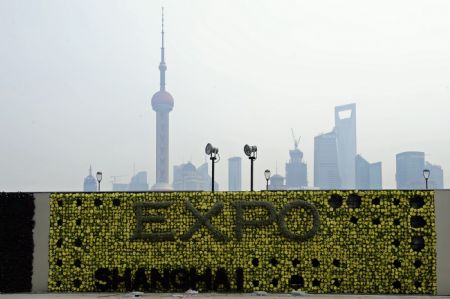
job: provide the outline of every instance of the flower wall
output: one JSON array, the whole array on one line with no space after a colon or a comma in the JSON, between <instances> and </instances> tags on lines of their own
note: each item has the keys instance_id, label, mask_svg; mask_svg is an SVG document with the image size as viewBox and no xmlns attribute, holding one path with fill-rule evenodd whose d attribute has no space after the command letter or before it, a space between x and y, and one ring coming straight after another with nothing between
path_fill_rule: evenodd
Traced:
<instances>
[{"instance_id":1,"label":"flower wall","mask_svg":"<svg viewBox=\"0 0 450 299\"><path fill-rule=\"evenodd\" d=\"M34 215L34 195L27 193L0 193L0 293L27 292L31 291L33 252L34 252L33 231L34 223L33 219Z\"/></svg>"},{"instance_id":2,"label":"flower wall","mask_svg":"<svg viewBox=\"0 0 450 299\"><path fill-rule=\"evenodd\" d=\"M160 292L183 291L192 288L200 291L247 292L258 290L273 292L288 292L299 289L311 293L401 294L436 294L436 267L434 193L430 191L317 191L249 192L91 193L55 193L51 196L50 256L49 291L117 291L136 290Z\"/></svg>"}]
</instances>

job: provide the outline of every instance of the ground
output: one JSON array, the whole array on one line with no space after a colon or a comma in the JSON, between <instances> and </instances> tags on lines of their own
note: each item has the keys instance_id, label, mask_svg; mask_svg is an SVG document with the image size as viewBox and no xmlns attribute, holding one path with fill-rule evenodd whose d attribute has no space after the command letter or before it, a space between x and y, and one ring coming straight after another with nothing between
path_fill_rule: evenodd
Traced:
<instances>
[{"instance_id":1,"label":"ground","mask_svg":"<svg viewBox=\"0 0 450 299\"><path fill-rule=\"evenodd\" d=\"M171 299L187 298L190 299L237 299L235 298L252 299L258 297L263 297L260 299L281 299L296 298L300 299L305 297L309 297L312 299L342 299L346 298L357 299L380 299L384 298L393 299L419 299L450 298L450 296L420 296L398 295L314 295L306 294L302 296L293 296L289 294L269 294L265 296L253 296L250 294L217 294L213 293L193 295L188 295L180 293L146 293L140 298ZM0 298L3 299L29 299L74 299L81 298L85 299L110 298L131 298L133 297L125 293L46 293L42 294L2 294Z\"/></svg>"}]
</instances>

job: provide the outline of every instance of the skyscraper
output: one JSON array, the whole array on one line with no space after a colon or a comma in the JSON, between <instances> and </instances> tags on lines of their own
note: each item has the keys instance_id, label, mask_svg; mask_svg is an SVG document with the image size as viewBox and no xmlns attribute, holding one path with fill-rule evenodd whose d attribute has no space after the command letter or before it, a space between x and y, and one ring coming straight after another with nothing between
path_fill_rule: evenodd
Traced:
<instances>
[{"instance_id":1,"label":"skyscraper","mask_svg":"<svg viewBox=\"0 0 450 299\"><path fill-rule=\"evenodd\" d=\"M169 113L173 108L174 104L174 100L172 96L165 88L165 74L167 67L165 62L164 35L164 15L162 15L162 28L161 35L162 39L161 54L161 61L159 65L160 75L160 90L154 94L151 101L153 110L156 112L156 180L155 185L152 186L152 190L157 191L162 191L173 190L169 182Z\"/></svg>"},{"instance_id":2,"label":"skyscraper","mask_svg":"<svg viewBox=\"0 0 450 299\"><path fill-rule=\"evenodd\" d=\"M294 139L294 149L289 151L290 159L288 163L286 163L286 188L291 189L298 189L302 188L307 187L307 168L306 163L303 162L303 152L298 149L299 138L298 141L293 135Z\"/></svg>"},{"instance_id":3,"label":"skyscraper","mask_svg":"<svg viewBox=\"0 0 450 299\"><path fill-rule=\"evenodd\" d=\"M361 155L357 155L355 159L356 159L355 163L356 187L357 189L374 190L382 189L382 181L381 162L371 163L364 159Z\"/></svg>"},{"instance_id":4,"label":"skyscraper","mask_svg":"<svg viewBox=\"0 0 450 299\"><path fill-rule=\"evenodd\" d=\"M337 143L335 131L333 131L328 133L319 135L314 138L314 186L323 189L341 189L341 181L338 168Z\"/></svg>"},{"instance_id":5,"label":"skyscraper","mask_svg":"<svg viewBox=\"0 0 450 299\"><path fill-rule=\"evenodd\" d=\"M177 191L198 191L202 190L202 180L201 176L197 172L196 167L190 162L183 164L174 166L174 172L173 189Z\"/></svg>"},{"instance_id":6,"label":"skyscraper","mask_svg":"<svg viewBox=\"0 0 450 299\"><path fill-rule=\"evenodd\" d=\"M241 157L232 157L228 159L228 190L231 191L241 191L242 189L241 176L241 166L242 160L241 162Z\"/></svg>"},{"instance_id":7,"label":"skyscraper","mask_svg":"<svg viewBox=\"0 0 450 299\"><path fill-rule=\"evenodd\" d=\"M209 174L209 167L207 162L205 162L197 168L197 172L200 177L201 177L202 183L202 189L200 190L207 191L211 191L212 188L211 187L212 178ZM215 191L219 191L219 185L216 180L214 183L214 189Z\"/></svg>"},{"instance_id":8,"label":"skyscraper","mask_svg":"<svg viewBox=\"0 0 450 299\"><path fill-rule=\"evenodd\" d=\"M383 188L382 185L382 162L380 161L378 162L370 163L369 172L369 178L370 176L369 184L369 188L371 189L378 190Z\"/></svg>"},{"instance_id":9,"label":"skyscraper","mask_svg":"<svg viewBox=\"0 0 450 299\"><path fill-rule=\"evenodd\" d=\"M424 156L424 152L411 151L407 152L403 152L396 155L396 175L397 189L425 189L425 183L423 175L423 170L425 165Z\"/></svg>"},{"instance_id":10,"label":"skyscraper","mask_svg":"<svg viewBox=\"0 0 450 299\"><path fill-rule=\"evenodd\" d=\"M272 176L271 175L269 187L268 185L269 190L286 190L286 185L284 184L285 178L282 176L278 174L276 174Z\"/></svg>"},{"instance_id":11,"label":"skyscraper","mask_svg":"<svg viewBox=\"0 0 450 299\"><path fill-rule=\"evenodd\" d=\"M123 183L119 183L113 182L112 185L112 191L123 192L128 191L129 185L130 184Z\"/></svg>"},{"instance_id":12,"label":"skyscraper","mask_svg":"<svg viewBox=\"0 0 450 299\"><path fill-rule=\"evenodd\" d=\"M128 186L128 190L131 191L148 191L147 172L145 171L140 171L132 177L130 182Z\"/></svg>"},{"instance_id":13,"label":"skyscraper","mask_svg":"<svg viewBox=\"0 0 450 299\"><path fill-rule=\"evenodd\" d=\"M86 192L93 192L97 191L97 183L96 179L92 176L92 168L90 165L88 177L87 175L84 180L83 191Z\"/></svg>"},{"instance_id":14,"label":"skyscraper","mask_svg":"<svg viewBox=\"0 0 450 299\"><path fill-rule=\"evenodd\" d=\"M430 170L430 175L428 184L430 189L444 189L443 176L443 171L442 167L438 165L434 165L426 161L425 168Z\"/></svg>"},{"instance_id":15,"label":"skyscraper","mask_svg":"<svg viewBox=\"0 0 450 299\"><path fill-rule=\"evenodd\" d=\"M190 162L183 164L174 166L174 172L173 189L177 191L207 191L211 190L211 177L208 173L208 165L206 162L197 168ZM216 181L215 183L215 190L219 191L218 190L219 187Z\"/></svg>"},{"instance_id":16,"label":"skyscraper","mask_svg":"<svg viewBox=\"0 0 450 299\"><path fill-rule=\"evenodd\" d=\"M337 144L338 167L341 180L341 189L351 189L355 188L355 159L357 150L356 145L356 105L354 104L349 104L335 107L335 128Z\"/></svg>"}]
</instances>

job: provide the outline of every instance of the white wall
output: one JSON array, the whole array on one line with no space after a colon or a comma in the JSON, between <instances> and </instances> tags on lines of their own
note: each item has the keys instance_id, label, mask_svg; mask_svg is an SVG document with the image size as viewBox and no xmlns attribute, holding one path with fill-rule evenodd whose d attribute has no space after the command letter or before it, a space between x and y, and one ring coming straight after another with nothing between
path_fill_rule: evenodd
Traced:
<instances>
[{"instance_id":1,"label":"white wall","mask_svg":"<svg viewBox=\"0 0 450 299\"><path fill-rule=\"evenodd\" d=\"M437 249L437 289L438 295L450 295L450 216L450 190L442 190L436 191L435 198L436 219Z\"/></svg>"},{"instance_id":2,"label":"white wall","mask_svg":"<svg viewBox=\"0 0 450 299\"><path fill-rule=\"evenodd\" d=\"M35 225L33 233L34 242L33 265L32 288L32 292L36 293L46 292L47 290L49 267L49 239L50 217L50 198L49 200L50 193L34 193L35 201L35 213L34 217Z\"/></svg>"}]
</instances>

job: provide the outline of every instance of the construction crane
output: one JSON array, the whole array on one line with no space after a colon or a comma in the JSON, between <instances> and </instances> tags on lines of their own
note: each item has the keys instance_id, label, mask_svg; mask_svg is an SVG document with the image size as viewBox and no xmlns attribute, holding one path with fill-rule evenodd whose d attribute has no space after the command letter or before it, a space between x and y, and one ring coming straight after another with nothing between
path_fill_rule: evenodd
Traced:
<instances>
[{"instance_id":1,"label":"construction crane","mask_svg":"<svg viewBox=\"0 0 450 299\"><path fill-rule=\"evenodd\" d=\"M116 183L117 178L124 177L127 175L117 175L115 176L110 176L111 179L113 179L109 181L113 184L117 184Z\"/></svg>"},{"instance_id":2,"label":"construction crane","mask_svg":"<svg viewBox=\"0 0 450 299\"><path fill-rule=\"evenodd\" d=\"M298 149L298 147L300 140L301 137L298 137L298 140L295 136L293 128L291 128L291 132L294 143L295 149Z\"/></svg>"}]
</instances>

